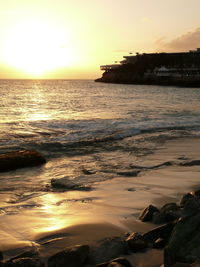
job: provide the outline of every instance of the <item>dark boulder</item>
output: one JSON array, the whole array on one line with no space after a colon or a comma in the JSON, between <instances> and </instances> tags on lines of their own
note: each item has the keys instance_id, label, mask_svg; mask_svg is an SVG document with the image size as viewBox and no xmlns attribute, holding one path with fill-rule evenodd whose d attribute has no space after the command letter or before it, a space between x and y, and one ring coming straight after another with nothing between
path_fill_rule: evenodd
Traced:
<instances>
[{"instance_id":1,"label":"dark boulder","mask_svg":"<svg viewBox=\"0 0 200 267\"><path fill-rule=\"evenodd\" d=\"M96 267L122 267L120 266L125 267L132 267L132 266L129 261L125 258L124 257L120 257L115 259L114 259L110 261L96 265Z\"/></svg>"},{"instance_id":2,"label":"dark boulder","mask_svg":"<svg viewBox=\"0 0 200 267\"><path fill-rule=\"evenodd\" d=\"M177 263L172 267L200 267L200 263L196 262L198 263L188 264L190 263Z\"/></svg>"},{"instance_id":3,"label":"dark boulder","mask_svg":"<svg viewBox=\"0 0 200 267\"><path fill-rule=\"evenodd\" d=\"M200 211L196 214L179 220L175 226L169 241L164 251L164 265L165 267L169 267L173 266L176 262L191 263L193 263L200 260Z\"/></svg>"},{"instance_id":4,"label":"dark boulder","mask_svg":"<svg viewBox=\"0 0 200 267\"><path fill-rule=\"evenodd\" d=\"M35 166L40 165L46 163L46 161L45 159L39 152L35 151L30 151L26 150L28 151L23 151L11 152L4 154L0 154L0 172L2 172L14 170L20 168Z\"/></svg>"},{"instance_id":5,"label":"dark boulder","mask_svg":"<svg viewBox=\"0 0 200 267\"><path fill-rule=\"evenodd\" d=\"M167 244L167 240L162 238L158 238L153 244L153 248L159 249L163 249L166 245Z\"/></svg>"},{"instance_id":6,"label":"dark boulder","mask_svg":"<svg viewBox=\"0 0 200 267\"><path fill-rule=\"evenodd\" d=\"M157 211L159 212L155 212L153 215L153 216L152 222L155 224L162 224L166 222L165 218L165 214L163 212Z\"/></svg>"},{"instance_id":7,"label":"dark boulder","mask_svg":"<svg viewBox=\"0 0 200 267\"><path fill-rule=\"evenodd\" d=\"M196 190L191 193L196 197L200 198L200 189L198 190Z\"/></svg>"},{"instance_id":8,"label":"dark boulder","mask_svg":"<svg viewBox=\"0 0 200 267\"><path fill-rule=\"evenodd\" d=\"M182 217L192 216L193 215L200 211L200 190L196 190L196 191L186 194L182 197L180 204L182 208L182 212L181 213Z\"/></svg>"},{"instance_id":9,"label":"dark boulder","mask_svg":"<svg viewBox=\"0 0 200 267\"><path fill-rule=\"evenodd\" d=\"M112 263L108 264L108 267L124 267L124 265L119 264L121 263L114 262L110 262Z\"/></svg>"},{"instance_id":10,"label":"dark boulder","mask_svg":"<svg viewBox=\"0 0 200 267\"><path fill-rule=\"evenodd\" d=\"M109 261L121 255L127 254L128 252L128 246L126 242L122 239L118 237L114 238L110 238L100 241L98 245L97 246L92 248L89 257L89 262L92 264L100 264L100 263Z\"/></svg>"},{"instance_id":11,"label":"dark boulder","mask_svg":"<svg viewBox=\"0 0 200 267\"><path fill-rule=\"evenodd\" d=\"M142 235L136 232L132 232L134 233L130 234L126 240L126 242L127 242L130 249L134 252L144 251L147 247L147 242L143 237Z\"/></svg>"},{"instance_id":12,"label":"dark boulder","mask_svg":"<svg viewBox=\"0 0 200 267\"><path fill-rule=\"evenodd\" d=\"M93 189L89 186L86 186L79 183L75 183L72 179L71 181L68 177L63 177L61 178L55 178L57 179L53 178L51 180L51 185L53 189L58 190L76 190L89 191Z\"/></svg>"},{"instance_id":13,"label":"dark boulder","mask_svg":"<svg viewBox=\"0 0 200 267\"><path fill-rule=\"evenodd\" d=\"M3 259L3 254L0 250L0 267L3 267L3 261L2 263Z\"/></svg>"},{"instance_id":14,"label":"dark boulder","mask_svg":"<svg viewBox=\"0 0 200 267\"><path fill-rule=\"evenodd\" d=\"M108 267L124 267L124 265L120 265L122 264L115 262L113 262L109 264Z\"/></svg>"},{"instance_id":15,"label":"dark boulder","mask_svg":"<svg viewBox=\"0 0 200 267\"><path fill-rule=\"evenodd\" d=\"M31 247L29 250L25 251L22 253L14 257L9 259L8 262L12 262L14 260L24 258L39 258L40 256L39 252L37 248L38 247Z\"/></svg>"},{"instance_id":16,"label":"dark boulder","mask_svg":"<svg viewBox=\"0 0 200 267\"><path fill-rule=\"evenodd\" d=\"M51 186L54 188L60 188L71 189L75 189L79 187L79 185L75 183L67 177L64 177L60 178L55 178L57 179L53 178L51 180Z\"/></svg>"},{"instance_id":17,"label":"dark boulder","mask_svg":"<svg viewBox=\"0 0 200 267\"><path fill-rule=\"evenodd\" d=\"M178 207L176 203L168 203L164 205L163 205L161 209L162 212L166 213L170 211L175 211L179 210L179 205Z\"/></svg>"},{"instance_id":18,"label":"dark boulder","mask_svg":"<svg viewBox=\"0 0 200 267\"><path fill-rule=\"evenodd\" d=\"M121 171L116 173L119 175L121 175L127 177L135 177L141 172L139 171Z\"/></svg>"},{"instance_id":19,"label":"dark boulder","mask_svg":"<svg viewBox=\"0 0 200 267\"><path fill-rule=\"evenodd\" d=\"M49 258L48 261L48 267L82 267L86 260L89 254L89 250L90 250L88 245L77 245L79 246L69 247L62 251L57 253Z\"/></svg>"},{"instance_id":20,"label":"dark boulder","mask_svg":"<svg viewBox=\"0 0 200 267\"><path fill-rule=\"evenodd\" d=\"M189 161L185 162L179 164L182 166L189 166L187 167L192 166L199 166L200 164L200 160L191 160L193 161Z\"/></svg>"},{"instance_id":21,"label":"dark boulder","mask_svg":"<svg viewBox=\"0 0 200 267\"><path fill-rule=\"evenodd\" d=\"M180 206L183 207L187 202L189 200L193 198L194 198L194 194L190 193L186 193L188 194L183 195L180 202Z\"/></svg>"},{"instance_id":22,"label":"dark boulder","mask_svg":"<svg viewBox=\"0 0 200 267\"><path fill-rule=\"evenodd\" d=\"M83 174L88 175L96 174L94 173L96 172L88 169L82 168L82 170Z\"/></svg>"},{"instance_id":23,"label":"dark boulder","mask_svg":"<svg viewBox=\"0 0 200 267\"><path fill-rule=\"evenodd\" d=\"M189 216L195 215L196 213L200 212L200 200L194 197L195 198L192 198L188 199L188 200L185 204L182 211L182 216L183 218Z\"/></svg>"},{"instance_id":24,"label":"dark boulder","mask_svg":"<svg viewBox=\"0 0 200 267\"><path fill-rule=\"evenodd\" d=\"M40 259L26 258L18 258L20 259L15 259L15 260L4 263L3 267L43 267L45 266L44 263L41 262Z\"/></svg>"},{"instance_id":25,"label":"dark boulder","mask_svg":"<svg viewBox=\"0 0 200 267\"><path fill-rule=\"evenodd\" d=\"M3 254L0 250L0 261L4 260L3 259Z\"/></svg>"},{"instance_id":26,"label":"dark boulder","mask_svg":"<svg viewBox=\"0 0 200 267\"><path fill-rule=\"evenodd\" d=\"M171 222L166 224L165 224L155 228L149 231L144 234L143 235L144 241L145 239L148 243L153 244L157 239L161 238L167 241L168 241L170 237L175 224L175 222Z\"/></svg>"},{"instance_id":27,"label":"dark boulder","mask_svg":"<svg viewBox=\"0 0 200 267\"><path fill-rule=\"evenodd\" d=\"M139 217L139 219L143 222L151 221L153 219L153 215L154 213L159 211L158 208L152 205L149 205L148 207L143 210Z\"/></svg>"},{"instance_id":28,"label":"dark boulder","mask_svg":"<svg viewBox=\"0 0 200 267\"><path fill-rule=\"evenodd\" d=\"M153 222L157 224L160 224L169 222L179 218L181 215L181 211L179 205L178 207L176 203L167 203L157 212L153 214Z\"/></svg>"}]
</instances>

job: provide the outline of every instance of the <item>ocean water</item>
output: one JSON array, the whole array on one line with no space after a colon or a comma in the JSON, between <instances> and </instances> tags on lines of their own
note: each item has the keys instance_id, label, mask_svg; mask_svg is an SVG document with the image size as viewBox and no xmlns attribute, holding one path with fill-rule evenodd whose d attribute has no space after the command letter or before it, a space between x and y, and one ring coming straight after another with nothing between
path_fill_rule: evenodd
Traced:
<instances>
[{"instance_id":1,"label":"ocean water","mask_svg":"<svg viewBox=\"0 0 200 267\"><path fill-rule=\"evenodd\" d=\"M102 171L101 180L110 179L109 175L117 165L119 169L126 169L128 164L124 162L124 154L133 161L138 157L152 152L158 147L160 143L168 139L191 135L199 135L200 127L200 88L186 88L151 86L96 83L90 80L0 80L0 87L1 94L0 109L0 153L17 150L30 149L38 150L51 162L56 158L69 160L69 167L63 166L52 167L40 174L43 185L49 182L45 179L48 173L49 178L63 177L64 173L73 179L77 177L81 170L88 168L91 172ZM4 192L5 188L20 188L24 180L13 179L14 172L0 174L1 180L6 176L5 186L0 191ZM80 182L84 184L98 181L97 177L87 176ZM25 183L26 190L35 183L31 180Z\"/></svg>"},{"instance_id":2,"label":"ocean water","mask_svg":"<svg viewBox=\"0 0 200 267\"><path fill-rule=\"evenodd\" d=\"M22 149L38 149L48 157L81 152L86 153L88 146L95 146L99 141L101 144L119 140L124 140L125 138L147 134L165 134L170 136L175 131L186 131L190 132L199 130L200 124L199 118L200 112L200 92L199 88L182 88L153 86L131 85L104 84L86 80L0 80L1 99L0 104L0 122L1 126L0 135L0 152Z\"/></svg>"},{"instance_id":3,"label":"ocean water","mask_svg":"<svg viewBox=\"0 0 200 267\"><path fill-rule=\"evenodd\" d=\"M38 216L44 216L45 207L52 207L48 209L48 218L55 214L58 206L66 202L70 193L56 192L51 186L51 179L65 178L80 186L80 190L95 190L95 184L120 176L131 176L134 171L134 165L140 157L152 153L163 144L166 140L188 136L200 136L200 88L185 88L139 85L129 85L96 83L91 80L0 80L0 153L28 149L33 149L41 152L47 159L47 164L38 167L21 169L0 174L0 211L1 219L5 216L15 216L31 210L32 217L36 210Z\"/></svg>"}]
</instances>

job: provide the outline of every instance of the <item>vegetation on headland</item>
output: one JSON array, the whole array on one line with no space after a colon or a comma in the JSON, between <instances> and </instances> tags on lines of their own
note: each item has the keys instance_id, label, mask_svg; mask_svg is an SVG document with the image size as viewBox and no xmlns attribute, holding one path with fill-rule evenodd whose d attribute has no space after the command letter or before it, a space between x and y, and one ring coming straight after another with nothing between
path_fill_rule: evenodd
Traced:
<instances>
[{"instance_id":1,"label":"vegetation on headland","mask_svg":"<svg viewBox=\"0 0 200 267\"><path fill-rule=\"evenodd\" d=\"M194 87L200 87L200 49L196 49L198 50L188 52L176 53L164 53L140 54L128 56L124 56L125 60L121 61L120 64L109 65L101 66L101 68L104 72L101 78L97 79L96 78L96 82L115 83L134 84L146 84L169 85L185 86Z\"/></svg>"}]
</instances>

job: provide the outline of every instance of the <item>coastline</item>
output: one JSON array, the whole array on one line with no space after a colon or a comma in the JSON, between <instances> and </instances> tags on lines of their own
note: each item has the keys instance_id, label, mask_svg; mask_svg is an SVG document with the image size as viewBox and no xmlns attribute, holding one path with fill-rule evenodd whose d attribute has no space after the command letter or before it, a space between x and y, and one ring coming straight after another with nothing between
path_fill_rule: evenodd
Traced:
<instances>
[{"instance_id":1,"label":"coastline","mask_svg":"<svg viewBox=\"0 0 200 267\"><path fill-rule=\"evenodd\" d=\"M172 166L165 166L155 169L141 172L137 177L118 177L108 181L97 183L94 191L86 192L68 192L68 199L72 199L76 198L82 201L71 201L68 205L68 216L67 218L60 212L63 207L58 207L59 211L56 216L52 219L50 212L46 218L41 218L41 211L26 211L18 215L12 215L2 218L2 223L0 243L0 251L2 251L6 259L14 256L25 250L29 247L37 247L41 253L42 257L46 258L67 246L81 244L97 245L98 241L109 237L122 236L126 232L139 232L143 233L151 229L155 226L151 223L143 223L138 220L138 216L143 209L151 203L159 207L166 203L179 201L181 195L199 186L199 178L200 166L185 167L177 164L172 164ZM167 141L162 148L155 151L155 153L140 158L135 164L145 166L153 166L165 162L180 162L184 159L200 159L200 138L182 138L180 139ZM162 250L149 250L144 253L138 253L128 256L128 259L138 267L156 267L162 265ZM55 227L48 227L44 231L44 225L52 222L53 219ZM146 258L151 257L151 262ZM15 224L13 225L13 219L15 219Z\"/></svg>"},{"instance_id":2,"label":"coastline","mask_svg":"<svg viewBox=\"0 0 200 267\"><path fill-rule=\"evenodd\" d=\"M198 88L200 87L200 79L191 79L190 77L186 78L167 78L167 79L162 77L160 78L154 78L134 77L134 75L127 73L110 71L111 72L105 72L102 76L102 77L95 80L95 82L107 83L120 84L126 84L145 85L149 85L166 86L170 86Z\"/></svg>"},{"instance_id":3,"label":"coastline","mask_svg":"<svg viewBox=\"0 0 200 267\"><path fill-rule=\"evenodd\" d=\"M164 53L136 53L136 55L129 54L129 56L123 56L124 60L121 61L117 64L104 65L100 66L100 70L104 71L101 78L95 80L98 82L130 84L151 85L173 86L190 87L200 87L200 72L199 65L200 53L200 49L198 48L195 50L191 50L187 52Z\"/></svg>"}]
</instances>

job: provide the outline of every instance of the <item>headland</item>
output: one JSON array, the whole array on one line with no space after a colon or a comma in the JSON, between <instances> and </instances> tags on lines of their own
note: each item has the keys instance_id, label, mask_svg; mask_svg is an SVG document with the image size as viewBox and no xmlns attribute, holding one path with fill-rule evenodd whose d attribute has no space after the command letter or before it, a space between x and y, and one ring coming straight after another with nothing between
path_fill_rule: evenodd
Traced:
<instances>
[{"instance_id":1,"label":"headland","mask_svg":"<svg viewBox=\"0 0 200 267\"><path fill-rule=\"evenodd\" d=\"M175 86L194 87L200 87L200 47L195 50L191 50L187 52L171 53L137 53L133 56L131 52L129 56L124 56L124 60L120 61L118 64L104 65L99 68L104 71L104 72L101 78L94 80L97 82L113 83L132 84L138 84Z\"/></svg>"}]
</instances>

